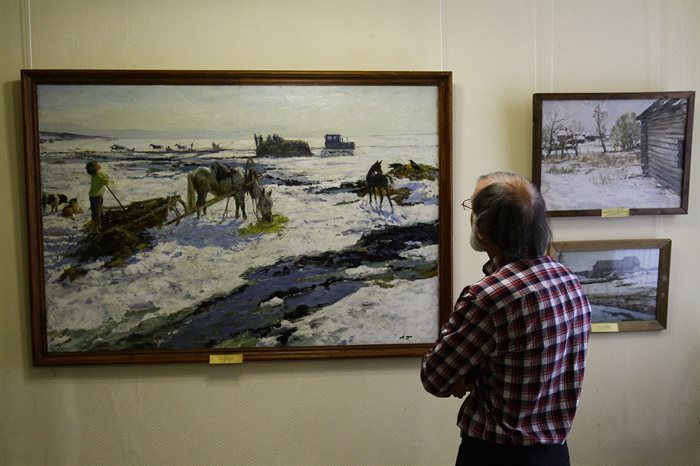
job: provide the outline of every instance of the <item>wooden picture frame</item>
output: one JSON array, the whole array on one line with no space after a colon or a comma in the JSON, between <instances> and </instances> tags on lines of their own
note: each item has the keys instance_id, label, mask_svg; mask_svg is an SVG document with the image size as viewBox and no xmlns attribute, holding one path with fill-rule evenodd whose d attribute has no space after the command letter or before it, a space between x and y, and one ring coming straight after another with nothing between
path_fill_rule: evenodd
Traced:
<instances>
[{"instance_id":1,"label":"wooden picture frame","mask_svg":"<svg viewBox=\"0 0 700 466\"><path fill-rule=\"evenodd\" d=\"M541 189L551 217L584 216L618 217L632 215L687 214L688 206L694 103L694 91L681 92L613 93L558 93L533 95L533 182Z\"/></svg>"},{"instance_id":2,"label":"wooden picture frame","mask_svg":"<svg viewBox=\"0 0 700 466\"><path fill-rule=\"evenodd\" d=\"M239 71L22 70L21 74L24 126L33 361L35 365L103 364L419 356L431 347L452 306L451 212L452 92L449 72Z\"/></svg>"},{"instance_id":3,"label":"wooden picture frame","mask_svg":"<svg viewBox=\"0 0 700 466\"><path fill-rule=\"evenodd\" d=\"M671 248L671 239L641 239L635 240L582 241L555 242L550 245L549 255L568 267L577 275L592 306L592 332L615 332L661 330L667 328L667 317Z\"/></svg>"}]
</instances>

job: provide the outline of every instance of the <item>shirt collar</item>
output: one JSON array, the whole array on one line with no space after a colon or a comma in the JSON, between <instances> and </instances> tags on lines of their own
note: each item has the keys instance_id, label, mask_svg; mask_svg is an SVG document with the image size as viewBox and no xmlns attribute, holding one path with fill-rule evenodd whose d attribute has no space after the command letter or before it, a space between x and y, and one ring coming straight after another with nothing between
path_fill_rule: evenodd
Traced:
<instances>
[{"instance_id":1,"label":"shirt collar","mask_svg":"<svg viewBox=\"0 0 700 466\"><path fill-rule=\"evenodd\" d=\"M492 258L487 262L483 265L482 270L485 275L491 275L506 264L505 260L499 255ZM522 255L522 259L536 259L538 256L531 250L527 248Z\"/></svg>"},{"instance_id":2,"label":"shirt collar","mask_svg":"<svg viewBox=\"0 0 700 466\"><path fill-rule=\"evenodd\" d=\"M483 265L482 270L485 275L491 275L500 268L505 265L503 259L499 256L495 256Z\"/></svg>"}]
</instances>

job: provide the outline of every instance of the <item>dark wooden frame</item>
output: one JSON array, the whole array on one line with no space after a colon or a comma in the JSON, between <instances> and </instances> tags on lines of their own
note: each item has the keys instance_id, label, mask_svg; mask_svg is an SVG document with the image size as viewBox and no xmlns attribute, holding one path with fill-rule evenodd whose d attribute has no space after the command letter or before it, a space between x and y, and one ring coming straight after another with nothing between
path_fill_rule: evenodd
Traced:
<instances>
[{"instance_id":1,"label":"dark wooden frame","mask_svg":"<svg viewBox=\"0 0 700 466\"><path fill-rule=\"evenodd\" d=\"M42 234L41 183L37 86L44 84L138 85L305 85L322 86L326 85L409 86L431 86L436 88L438 97L439 195L439 252L438 263L439 285L439 309L427 309L426 312L437 312L439 325L446 320L452 306L452 260L451 253L452 231L452 188L451 171L452 137L452 72L433 72L289 71L181 71L125 70L21 70L26 176L26 199L28 214L30 309L33 357L33 363L38 366L61 365L202 362L212 362L212 356L227 361L227 356L242 356L244 360L277 360L411 356L421 356L433 344L361 345L300 347L176 350L133 350L118 352L50 352L48 348Z\"/></svg>"},{"instance_id":2,"label":"dark wooden frame","mask_svg":"<svg viewBox=\"0 0 700 466\"><path fill-rule=\"evenodd\" d=\"M671 239L641 239L639 240L619 240L585 241L553 242L549 249L549 255L554 258L558 258L559 254L565 252L608 251L634 249L655 249L659 250L659 256L655 320L637 320L606 322L597 322L592 325L592 332L620 332L662 330L667 328L668 294L670 274L671 244Z\"/></svg>"},{"instance_id":3,"label":"dark wooden frame","mask_svg":"<svg viewBox=\"0 0 700 466\"><path fill-rule=\"evenodd\" d=\"M680 205L676 207L638 208L624 208L627 206L610 206L610 209L586 208L571 210L550 210L549 214L553 217L586 216L617 216L640 215L675 214L687 214L688 206L690 175L690 166L692 139L694 103L695 91L680 91L676 92L645 92L623 93L538 93L533 95L533 147L532 178L537 187L541 187L542 176L543 150L543 101L600 101L650 99L687 99L687 115L685 127L682 169L682 178L680 182Z\"/></svg>"}]
</instances>

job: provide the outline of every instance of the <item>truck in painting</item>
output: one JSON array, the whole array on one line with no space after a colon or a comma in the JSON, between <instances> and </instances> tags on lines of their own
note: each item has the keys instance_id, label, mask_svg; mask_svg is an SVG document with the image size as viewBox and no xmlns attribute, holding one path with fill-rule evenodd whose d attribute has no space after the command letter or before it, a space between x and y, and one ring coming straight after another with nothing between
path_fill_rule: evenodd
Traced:
<instances>
[{"instance_id":1,"label":"truck in painting","mask_svg":"<svg viewBox=\"0 0 700 466\"><path fill-rule=\"evenodd\" d=\"M325 143L324 148L321 153L322 156L347 155L354 155L355 143L344 138L339 134L325 134Z\"/></svg>"}]
</instances>

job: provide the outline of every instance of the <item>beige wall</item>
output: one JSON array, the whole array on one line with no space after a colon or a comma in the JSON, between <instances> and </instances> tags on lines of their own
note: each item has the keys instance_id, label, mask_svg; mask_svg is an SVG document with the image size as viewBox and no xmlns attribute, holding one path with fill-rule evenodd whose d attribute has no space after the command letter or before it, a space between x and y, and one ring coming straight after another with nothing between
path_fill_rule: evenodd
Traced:
<instances>
[{"instance_id":1,"label":"beige wall","mask_svg":"<svg viewBox=\"0 0 700 466\"><path fill-rule=\"evenodd\" d=\"M472 191L477 174L501 168L531 173L531 95L536 92L700 90L700 1L428 1L134 1L0 0L0 378L0 464L452 464L459 440L455 422L459 401L433 398L421 390L418 358L334 361L248 363L233 368L198 365L41 368L31 367L28 313L27 255L19 85L20 68L453 70L454 74L454 114L455 290L478 277L483 258L467 249L467 221L457 203ZM671 238L673 242L668 330L660 332L593 336L580 410L570 437L572 460L577 464L700 464L700 215L700 160L692 163L689 215L606 219L553 219L557 240L640 238ZM694 127L695 153L700 153L699 117Z\"/></svg>"}]
</instances>

